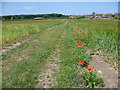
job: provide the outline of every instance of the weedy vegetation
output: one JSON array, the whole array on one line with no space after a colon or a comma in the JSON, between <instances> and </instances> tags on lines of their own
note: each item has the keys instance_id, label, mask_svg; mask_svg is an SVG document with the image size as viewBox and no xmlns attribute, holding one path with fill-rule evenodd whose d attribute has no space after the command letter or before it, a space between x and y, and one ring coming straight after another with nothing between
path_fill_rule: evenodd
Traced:
<instances>
[{"instance_id":1,"label":"weedy vegetation","mask_svg":"<svg viewBox=\"0 0 120 90\"><path fill-rule=\"evenodd\" d=\"M42 68L45 68L46 58L51 55L51 53L54 49L58 41L63 34L64 32L64 37L59 44L60 45L59 50L60 48L60 61L56 64L59 64L59 71L56 76L57 84L57 85L53 87L61 88L63 87L66 88L87 88L92 89L96 86L101 86L101 87L105 86L105 84L102 78L98 76L96 72L94 67L90 66L89 65L90 60L92 60L92 58L91 54L87 54L85 50L88 48L99 54L104 54L107 58L107 62L108 62L116 67L118 67L117 59L118 57L118 48L117 50L118 44L118 30L117 28L118 24L116 21L112 20L89 20L71 19L67 21L67 24L65 24L66 20L64 19L49 19L47 20L42 20L10 21L3 21L2 30L2 38L3 48L12 44L20 41L25 39L25 36L29 38L26 42L19 46L2 55L2 60L3 74L2 87L5 88L34 88L37 83L39 74L41 72ZM49 30L48 28L52 28L50 27L55 27Z\"/></svg>"}]
</instances>

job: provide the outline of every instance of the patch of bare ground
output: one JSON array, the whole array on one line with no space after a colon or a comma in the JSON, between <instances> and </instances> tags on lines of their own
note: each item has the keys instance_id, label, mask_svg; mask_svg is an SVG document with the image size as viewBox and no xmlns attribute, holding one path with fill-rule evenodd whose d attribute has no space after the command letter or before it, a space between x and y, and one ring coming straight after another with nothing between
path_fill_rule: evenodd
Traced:
<instances>
[{"instance_id":1,"label":"patch of bare ground","mask_svg":"<svg viewBox=\"0 0 120 90\"><path fill-rule=\"evenodd\" d=\"M89 63L90 66L93 66L96 71L98 75L98 76L102 77L105 83L105 87L95 87L98 88L118 88L118 71L116 70L115 69L112 65L109 64L105 61L104 56L94 53L92 56L92 59ZM87 54L90 54L91 50L87 48L86 51Z\"/></svg>"},{"instance_id":2,"label":"patch of bare ground","mask_svg":"<svg viewBox=\"0 0 120 90\"><path fill-rule=\"evenodd\" d=\"M50 88L55 86L56 84L57 86L57 82L56 79L57 73L59 70L59 64L57 64L60 60L60 52L59 54L60 50L59 48L60 46L60 42L64 37L65 32L64 34L63 32L63 36L62 34L61 38L55 48L52 53L46 60L46 62L45 67L39 75L39 79L38 82L35 87L38 88Z\"/></svg>"},{"instance_id":3,"label":"patch of bare ground","mask_svg":"<svg viewBox=\"0 0 120 90\"><path fill-rule=\"evenodd\" d=\"M45 70L44 68L42 73L41 71L39 78L41 79L38 80L38 84L35 86L38 88L43 87L44 88L48 88L52 87L57 84L56 79L55 81L56 78L55 77L56 73L59 69L59 67L57 63L56 65L57 61L61 60L60 59L60 55L57 53L59 53L59 49L57 49L52 53L53 54L46 59L47 62L45 66Z\"/></svg>"},{"instance_id":4,"label":"patch of bare ground","mask_svg":"<svg viewBox=\"0 0 120 90\"><path fill-rule=\"evenodd\" d=\"M6 47L0 51L0 54L6 53L6 52L10 51L10 50L15 48L15 47L19 46L27 40L23 40L25 41L14 43L16 44L12 44L11 46Z\"/></svg>"}]
</instances>

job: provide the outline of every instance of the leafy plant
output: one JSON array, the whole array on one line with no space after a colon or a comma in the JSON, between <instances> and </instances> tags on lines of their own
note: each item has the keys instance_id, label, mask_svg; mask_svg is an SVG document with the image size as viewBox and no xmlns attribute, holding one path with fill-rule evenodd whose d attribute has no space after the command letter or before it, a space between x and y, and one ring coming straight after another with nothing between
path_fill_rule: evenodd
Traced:
<instances>
[{"instance_id":1,"label":"leafy plant","mask_svg":"<svg viewBox=\"0 0 120 90\"><path fill-rule=\"evenodd\" d=\"M105 86L104 81L103 82L102 78L97 76L96 72L83 71L85 72L83 72L83 77L85 81L84 85L85 84L86 87L87 85L87 88L92 89L96 86L98 85L102 87Z\"/></svg>"}]
</instances>

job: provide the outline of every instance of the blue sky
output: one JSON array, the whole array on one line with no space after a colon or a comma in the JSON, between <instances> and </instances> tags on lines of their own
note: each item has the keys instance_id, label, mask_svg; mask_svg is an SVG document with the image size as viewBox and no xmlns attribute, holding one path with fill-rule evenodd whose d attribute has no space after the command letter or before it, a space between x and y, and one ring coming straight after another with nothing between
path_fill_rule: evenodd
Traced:
<instances>
[{"instance_id":1,"label":"blue sky","mask_svg":"<svg viewBox=\"0 0 120 90\"><path fill-rule=\"evenodd\" d=\"M2 2L2 15L13 15L28 14L41 14L58 13L68 15L76 15L91 14L92 12L101 13L117 13L118 11L118 2Z\"/></svg>"}]
</instances>

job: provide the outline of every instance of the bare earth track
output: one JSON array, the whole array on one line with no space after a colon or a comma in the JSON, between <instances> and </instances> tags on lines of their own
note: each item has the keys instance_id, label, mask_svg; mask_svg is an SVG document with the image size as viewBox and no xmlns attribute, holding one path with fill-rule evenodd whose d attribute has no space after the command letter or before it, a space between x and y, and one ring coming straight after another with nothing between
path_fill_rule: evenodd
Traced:
<instances>
[{"instance_id":1,"label":"bare earth track","mask_svg":"<svg viewBox=\"0 0 120 90\"><path fill-rule=\"evenodd\" d=\"M105 87L102 88L119 88L118 87L118 71L113 68L115 67L113 67L105 61L102 55L98 55L94 54L93 56L92 54L92 61L90 61L89 65L90 63L90 67L91 66L95 67L93 68L96 69L98 76L102 77L105 83ZM89 48L86 52L87 53L91 52L90 51ZM99 88L99 87L95 87L98 88ZM103 87L100 87L101 88Z\"/></svg>"},{"instance_id":2,"label":"bare earth track","mask_svg":"<svg viewBox=\"0 0 120 90\"><path fill-rule=\"evenodd\" d=\"M56 79L57 73L59 70L59 65L57 64L60 60L60 52L59 54L60 50L60 48L59 50L61 40L64 38L64 34L65 34L64 32L62 36L61 34L61 37L58 41L58 43L52 53L45 61L47 61L45 67L40 74L39 78L40 78L38 81L38 85L37 83L36 88L42 88L40 87L45 88L50 88L55 86L56 84L57 86L57 82ZM66 25L68 21L67 21L63 24Z\"/></svg>"},{"instance_id":3,"label":"bare earth track","mask_svg":"<svg viewBox=\"0 0 120 90\"><path fill-rule=\"evenodd\" d=\"M57 73L59 70L59 65L57 64L60 60L60 52L59 54L60 50L59 49L60 45L60 41L64 38L64 34L65 34L64 32L60 39L57 45L56 44L56 48L53 50L52 54L45 60L47 61L45 67L40 74L39 78L40 78L38 81L38 85L37 83L36 88L42 88L40 87L45 88L50 88L56 85L57 85L57 83L56 79Z\"/></svg>"},{"instance_id":4,"label":"bare earth track","mask_svg":"<svg viewBox=\"0 0 120 90\"><path fill-rule=\"evenodd\" d=\"M59 61L60 60L59 49L55 49L51 55L52 56L50 56L45 60L47 61L45 67L40 74L39 78L41 78L37 81L40 82L35 86L38 88L42 87L45 88L49 88L57 84L55 76L57 71L59 70L59 67L57 63L56 65L57 61Z\"/></svg>"}]
</instances>

